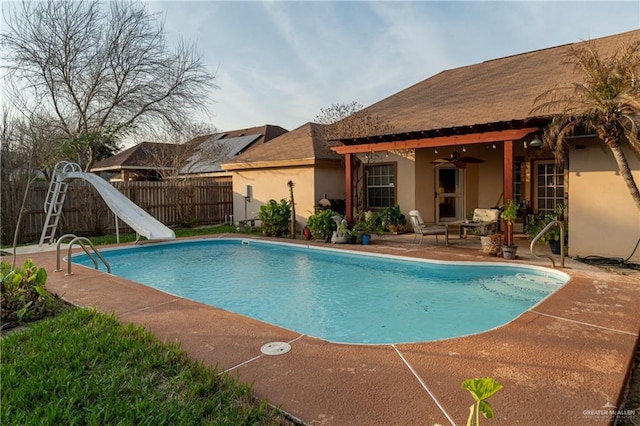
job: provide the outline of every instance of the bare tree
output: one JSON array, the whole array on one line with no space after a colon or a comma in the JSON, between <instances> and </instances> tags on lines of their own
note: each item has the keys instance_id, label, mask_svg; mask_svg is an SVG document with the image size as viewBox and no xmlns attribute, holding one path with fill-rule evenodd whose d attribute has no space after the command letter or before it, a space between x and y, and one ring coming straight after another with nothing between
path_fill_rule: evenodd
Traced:
<instances>
[{"instance_id":1,"label":"bare tree","mask_svg":"<svg viewBox=\"0 0 640 426\"><path fill-rule=\"evenodd\" d=\"M29 196L33 182L44 175L40 172L40 167L47 153L38 150L34 141L39 139L48 137L47 130L34 116L29 120L18 120L5 105L2 111L2 119L0 133L1 152L0 156L1 162L0 212L1 236L2 243L6 244L12 242L15 262L15 249L17 244L21 239L23 219L28 209Z\"/></svg>"},{"instance_id":2,"label":"bare tree","mask_svg":"<svg viewBox=\"0 0 640 426\"><path fill-rule=\"evenodd\" d=\"M195 216L193 209L195 189L198 183L197 176L227 158L233 147L223 139L217 139L214 128L204 123L190 123L179 130L168 128L161 132L149 132L146 137L157 142L148 146L149 150L148 155L152 166L165 183L163 187L167 199L170 204L174 205L178 214L178 221L185 225L191 225Z\"/></svg>"},{"instance_id":3,"label":"bare tree","mask_svg":"<svg viewBox=\"0 0 640 426\"><path fill-rule=\"evenodd\" d=\"M186 179L200 167L206 164L212 164L224 160L229 153L231 147L215 137L218 129L205 123L199 122L184 123L180 129L168 127L152 130L145 133L144 140L156 142L148 154L151 163L163 180L174 179Z\"/></svg>"},{"instance_id":4,"label":"bare tree","mask_svg":"<svg viewBox=\"0 0 640 426\"><path fill-rule=\"evenodd\" d=\"M333 104L327 108L321 108L321 112L314 119L315 122L327 125L323 127L323 135L326 139L331 140L345 139L388 134L393 132L393 128L389 122L375 115L370 114L362 105L355 101L344 104Z\"/></svg>"},{"instance_id":5,"label":"bare tree","mask_svg":"<svg viewBox=\"0 0 640 426\"><path fill-rule=\"evenodd\" d=\"M149 13L144 3L119 1L105 3L98 1L49 0L45 2L25 2L6 7L6 27L1 37L5 67L12 84L11 100L26 116L43 109L53 117L55 125L66 138L65 148L75 153L75 157L88 171L96 160L117 150L119 141L127 132L136 132L163 124L177 129L197 110L206 111L207 92L214 87L214 75L208 72L194 46L181 41L173 51L169 48L164 36L163 24L158 15Z\"/></svg>"}]
</instances>

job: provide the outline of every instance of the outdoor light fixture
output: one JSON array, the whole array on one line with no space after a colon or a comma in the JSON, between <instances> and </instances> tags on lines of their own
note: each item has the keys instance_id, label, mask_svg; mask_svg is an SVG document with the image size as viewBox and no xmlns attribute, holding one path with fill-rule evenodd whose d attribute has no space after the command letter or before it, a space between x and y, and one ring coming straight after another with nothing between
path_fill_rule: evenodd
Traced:
<instances>
[{"instance_id":1,"label":"outdoor light fixture","mask_svg":"<svg viewBox=\"0 0 640 426\"><path fill-rule=\"evenodd\" d=\"M462 151L464 153L466 153L467 149L466 151L466 146L463 146Z\"/></svg>"},{"instance_id":2,"label":"outdoor light fixture","mask_svg":"<svg viewBox=\"0 0 640 426\"><path fill-rule=\"evenodd\" d=\"M533 140L529 143L529 147L533 147L537 148L542 146L542 142L536 135Z\"/></svg>"},{"instance_id":3,"label":"outdoor light fixture","mask_svg":"<svg viewBox=\"0 0 640 426\"><path fill-rule=\"evenodd\" d=\"M434 151L435 154L439 154L438 153L437 147Z\"/></svg>"},{"instance_id":4,"label":"outdoor light fixture","mask_svg":"<svg viewBox=\"0 0 640 426\"><path fill-rule=\"evenodd\" d=\"M492 145L492 149L496 149L496 147L495 143L493 144Z\"/></svg>"}]
</instances>

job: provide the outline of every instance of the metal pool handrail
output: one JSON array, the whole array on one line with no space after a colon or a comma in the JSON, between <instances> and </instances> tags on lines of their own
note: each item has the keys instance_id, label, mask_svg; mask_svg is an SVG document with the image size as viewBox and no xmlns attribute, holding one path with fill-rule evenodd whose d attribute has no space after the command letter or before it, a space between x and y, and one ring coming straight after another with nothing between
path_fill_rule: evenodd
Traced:
<instances>
[{"instance_id":1,"label":"metal pool handrail","mask_svg":"<svg viewBox=\"0 0 640 426\"><path fill-rule=\"evenodd\" d=\"M534 246L536 242L540 239L542 235L546 233L551 227L555 225L559 226L560 230L560 245L561 267L564 268L565 266L564 261L565 257L564 248L564 241L565 237L564 232L564 223L559 220L554 220L545 226L536 236L531 242L530 247L530 251L532 255L536 258L541 258L534 251ZM549 255L543 255L546 257L552 262L552 267L555 268L555 262L553 258Z\"/></svg>"},{"instance_id":2,"label":"metal pool handrail","mask_svg":"<svg viewBox=\"0 0 640 426\"><path fill-rule=\"evenodd\" d=\"M57 259L56 266L56 271L61 271L60 266L60 247L63 241L71 237L68 248L68 263L66 275L72 275L71 266L72 268L71 256L71 252L73 244L78 243L93 263L95 269L99 269L98 263L97 261L85 245L87 243L95 255L100 259L107 269L107 273L111 273L111 268L108 262L91 242L87 237L78 237L73 234L65 234L58 239L56 250Z\"/></svg>"}]
</instances>

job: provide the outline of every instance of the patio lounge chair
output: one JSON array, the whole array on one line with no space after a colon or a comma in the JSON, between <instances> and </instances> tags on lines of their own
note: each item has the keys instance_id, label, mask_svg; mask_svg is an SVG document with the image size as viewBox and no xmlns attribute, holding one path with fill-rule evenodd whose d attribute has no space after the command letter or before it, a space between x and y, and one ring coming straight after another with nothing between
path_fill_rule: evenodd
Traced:
<instances>
[{"instance_id":1,"label":"patio lounge chair","mask_svg":"<svg viewBox=\"0 0 640 426\"><path fill-rule=\"evenodd\" d=\"M497 231L499 215L500 213L498 209L490 209L476 208L474 211L472 221L468 222L460 223L460 238L466 238L467 232L472 231L484 236L493 234Z\"/></svg>"},{"instance_id":2,"label":"patio lounge chair","mask_svg":"<svg viewBox=\"0 0 640 426\"><path fill-rule=\"evenodd\" d=\"M447 225L433 224L426 224L423 220L419 211L417 210L411 210L409 213L411 221L412 226L414 231L414 243L419 235L420 237L419 245L421 244L423 239L425 235L436 235L436 243L438 243L438 235L444 235L445 245L448 245L448 229Z\"/></svg>"}]
</instances>

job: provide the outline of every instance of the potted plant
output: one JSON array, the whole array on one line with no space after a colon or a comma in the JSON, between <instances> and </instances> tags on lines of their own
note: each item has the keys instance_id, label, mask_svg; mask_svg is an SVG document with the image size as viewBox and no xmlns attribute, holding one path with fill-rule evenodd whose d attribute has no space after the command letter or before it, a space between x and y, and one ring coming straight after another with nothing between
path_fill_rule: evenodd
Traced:
<instances>
[{"instance_id":1,"label":"potted plant","mask_svg":"<svg viewBox=\"0 0 640 426\"><path fill-rule=\"evenodd\" d=\"M525 232L530 240L533 240L550 223L557 220L561 220L565 226L565 239L566 237L566 224L564 224L564 205L558 204L554 210L554 213L549 214L540 213L532 217L533 218L525 228ZM544 234L543 233L537 241L544 244L549 243L552 254L560 254L560 230L559 226L552 226Z\"/></svg>"},{"instance_id":2,"label":"potted plant","mask_svg":"<svg viewBox=\"0 0 640 426\"><path fill-rule=\"evenodd\" d=\"M500 216L506 223L505 243L502 247L502 251L504 259L515 259L518 246L514 244L513 231L513 225L520 209L520 204L514 200L509 200L505 206L504 206Z\"/></svg>"},{"instance_id":3,"label":"potted plant","mask_svg":"<svg viewBox=\"0 0 640 426\"><path fill-rule=\"evenodd\" d=\"M390 207L385 208L380 214L382 219L383 228L393 233L403 232L406 226L406 217L401 211L399 205L395 205Z\"/></svg>"},{"instance_id":4,"label":"potted plant","mask_svg":"<svg viewBox=\"0 0 640 426\"><path fill-rule=\"evenodd\" d=\"M383 235L384 229L382 222L382 217L379 213L371 211L366 211L364 215L361 220L354 225L354 230L359 231L361 242L365 245L369 244L370 240L371 234L374 233L379 236Z\"/></svg>"}]
</instances>

